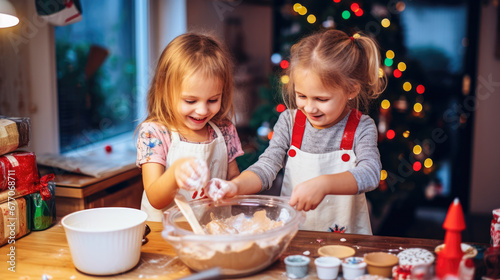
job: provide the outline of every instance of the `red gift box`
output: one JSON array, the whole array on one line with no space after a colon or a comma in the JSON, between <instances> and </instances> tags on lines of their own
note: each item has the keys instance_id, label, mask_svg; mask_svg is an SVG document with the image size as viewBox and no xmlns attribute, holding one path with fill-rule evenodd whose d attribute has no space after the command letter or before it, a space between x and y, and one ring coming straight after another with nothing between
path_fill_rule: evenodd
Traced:
<instances>
[{"instance_id":1,"label":"red gift box","mask_svg":"<svg viewBox=\"0 0 500 280\"><path fill-rule=\"evenodd\" d=\"M34 193L40 189L39 184L40 180L37 167L35 154L31 152L13 152L0 157L0 202L5 200L9 197L18 197Z\"/></svg>"}]
</instances>

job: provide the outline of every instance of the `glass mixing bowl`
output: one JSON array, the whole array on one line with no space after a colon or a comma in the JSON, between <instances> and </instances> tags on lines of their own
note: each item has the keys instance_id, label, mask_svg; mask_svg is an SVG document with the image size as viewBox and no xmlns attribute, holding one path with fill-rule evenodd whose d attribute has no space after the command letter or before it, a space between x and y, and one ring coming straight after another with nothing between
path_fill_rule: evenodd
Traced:
<instances>
[{"instance_id":1,"label":"glass mixing bowl","mask_svg":"<svg viewBox=\"0 0 500 280\"><path fill-rule=\"evenodd\" d=\"M191 269L198 271L219 267L223 275L238 276L250 275L266 268L279 258L299 229L299 224L303 222L305 218L303 212L297 211L288 204L289 198L261 195L239 196L215 203L209 199L194 200L189 202L202 227L211 221L213 216L216 219L225 219L242 213L250 219L256 211L265 210L268 218L275 221L284 221L283 226L260 233L253 234L205 235L196 235L190 229L179 208L173 207L164 212L164 229L162 233L163 238L173 246L178 257Z\"/></svg>"}]
</instances>

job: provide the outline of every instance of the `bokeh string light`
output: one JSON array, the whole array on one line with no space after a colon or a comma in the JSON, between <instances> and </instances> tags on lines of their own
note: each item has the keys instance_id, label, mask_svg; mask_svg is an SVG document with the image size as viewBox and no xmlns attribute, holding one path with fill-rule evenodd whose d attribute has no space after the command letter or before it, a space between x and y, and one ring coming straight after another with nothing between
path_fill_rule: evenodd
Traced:
<instances>
[{"instance_id":1,"label":"bokeh string light","mask_svg":"<svg viewBox=\"0 0 500 280\"><path fill-rule=\"evenodd\" d=\"M350 18L351 15L349 11L347 10L346 10L342 12L342 18L346 20Z\"/></svg>"},{"instance_id":2,"label":"bokeh string light","mask_svg":"<svg viewBox=\"0 0 500 280\"><path fill-rule=\"evenodd\" d=\"M311 24L315 23L316 21L316 17L312 14L311 14L307 16L307 21Z\"/></svg>"},{"instance_id":3,"label":"bokeh string light","mask_svg":"<svg viewBox=\"0 0 500 280\"><path fill-rule=\"evenodd\" d=\"M417 93L419 94L423 94L425 91L425 87L422 85L418 85L416 89Z\"/></svg>"},{"instance_id":4,"label":"bokeh string light","mask_svg":"<svg viewBox=\"0 0 500 280\"><path fill-rule=\"evenodd\" d=\"M383 20L382 18L381 24L384 28L388 28L390 25L391 24L389 19L385 18Z\"/></svg>"},{"instance_id":5,"label":"bokeh string light","mask_svg":"<svg viewBox=\"0 0 500 280\"><path fill-rule=\"evenodd\" d=\"M276 107L276 111L279 113L283 112L284 110L285 112L286 106L283 104L278 104Z\"/></svg>"},{"instance_id":6,"label":"bokeh string light","mask_svg":"<svg viewBox=\"0 0 500 280\"><path fill-rule=\"evenodd\" d=\"M394 51L390 50L389 49L386 53L386 57L390 59L394 59L395 58L395 54Z\"/></svg>"},{"instance_id":7,"label":"bokeh string light","mask_svg":"<svg viewBox=\"0 0 500 280\"><path fill-rule=\"evenodd\" d=\"M295 3L293 6L293 11L297 13L302 16L306 15L308 11L308 9L300 3ZM317 19L315 15L311 14L309 14L306 18L307 22L311 24L312 24L316 23Z\"/></svg>"},{"instance_id":8,"label":"bokeh string light","mask_svg":"<svg viewBox=\"0 0 500 280\"><path fill-rule=\"evenodd\" d=\"M386 135L389 140L391 140L395 138L395 134L396 135L394 130L391 129L387 131Z\"/></svg>"},{"instance_id":9,"label":"bokeh string light","mask_svg":"<svg viewBox=\"0 0 500 280\"><path fill-rule=\"evenodd\" d=\"M412 88L412 86L410 82L405 82L403 85L403 87L404 91L409 92Z\"/></svg>"},{"instance_id":10,"label":"bokeh string light","mask_svg":"<svg viewBox=\"0 0 500 280\"><path fill-rule=\"evenodd\" d=\"M420 113L423 109L423 108L422 104L417 102L417 103L414 104L414 110L416 113Z\"/></svg>"},{"instance_id":11,"label":"bokeh string light","mask_svg":"<svg viewBox=\"0 0 500 280\"><path fill-rule=\"evenodd\" d=\"M392 72L392 76L397 79L401 78L403 74L407 69L406 63L402 61L395 62L396 54L393 50L387 50L385 54L385 58L382 63L388 68L388 73ZM413 115L420 118L424 107L422 103L417 101L413 106ZM386 111L391 107L390 100L384 99L380 104L380 109ZM410 92L414 86L409 81L405 81L402 86L402 89L406 92ZM390 140L395 139L396 134L393 129L387 128L386 134L386 138ZM391 22L389 18L384 18L379 22L383 28L388 28L391 26ZM398 1L396 4L396 10L399 12L403 12L406 6L403 1ZM413 165L413 170L416 172L422 169L422 162L416 161ZM423 94L425 91L425 87L420 84L415 87L417 94ZM422 153L422 148L417 145L413 149L413 153L416 155ZM432 167L433 163L429 157L424 163L424 167L428 168ZM355 3L351 3L351 9L354 13L359 8L359 4ZM410 130L406 130L401 134L406 139L410 138ZM349 18L343 14L342 14L343 19ZM395 63L396 65L395 69L391 69Z\"/></svg>"},{"instance_id":12,"label":"bokeh string light","mask_svg":"<svg viewBox=\"0 0 500 280\"><path fill-rule=\"evenodd\" d=\"M417 155L421 154L422 150L422 147L419 145L415 145L413 148L413 152L416 156Z\"/></svg>"},{"instance_id":13,"label":"bokeh string light","mask_svg":"<svg viewBox=\"0 0 500 280\"><path fill-rule=\"evenodd\" d=\"M387 171L382 169L381 172L381 180L385 180L387 177L388 176Z\"/></svg>"},{"instance_id":14,"label":"bokeh string light","mask_svg":"<svg viewBox=\"0 0 500 280\"><path fill-rule=\"evenodd\" d=\"M286 60L282 60L280 63L280 67L283 69L284 69L288 68L289 64L290 63Z\"/></svg>"},{"instance_id":15,"label":"bokeh string light","mask_svg":"<svg viewBox=\"0 0 500 280\"><path fill-rule=\"evenodd\" d=\"M396 78L400 78L402 76L402 72L398 69L395 69L393 72L393 76Z\"/></svg>"},{"instance_id":16,"label":"bokeh string light","mask_svg":"<svg viewBox=\"0 0 500 280\"><path fill-rule=\"evenodd\" d=\"M386 110L389 109L390 105L390 101L386 99L384 99L381 103L381 105L382 109Z\"/></svg>"},{"instance_id":17,"label":"bokeh string light","mask_svg":"<svg viewBox=\"0 0 500 280\"><path fill-rule=\"evenodd\" d=\"M406 69L406 64L403 62L399 62L398 64L398 68L397 66L398 70L400 70L402 72L404 72Z\"/></svg>"},{"instance_id":18,"label":"bokeh string light","mask_svg":"<svg viewBox=\"0 0 500 280\"><path fill-rule=\"evenodd\" d=\"M287 84L289 81L290 80L288 75L285 75L281 76L281 81L283 84Z\"/></svg>"},{"instance_id":19,"label":"bokeh string light","mask_svg":"<svg viewBox=\"0 0 500 280\"><path fill-rule=\"evenodd\" d=\"M416 172L420 171L422 167L422 166L421 162L417 161L413 163L413 170Z\"/></svg>"}]
</instances>

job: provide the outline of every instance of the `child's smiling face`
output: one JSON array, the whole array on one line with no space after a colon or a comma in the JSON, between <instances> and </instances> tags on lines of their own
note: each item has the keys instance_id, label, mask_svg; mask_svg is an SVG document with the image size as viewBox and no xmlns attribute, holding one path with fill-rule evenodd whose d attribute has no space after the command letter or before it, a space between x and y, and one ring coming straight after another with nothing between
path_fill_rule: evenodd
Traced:
<instances>
[{"instance_id":1,"label":"child's smiling face","mask_svg":"<svg viewBox=\"0 0 500 280\"><path fill-rule=\"evenodd\" d=\"M326 89L317 74L312 71L304 70L299 68L294 74L295 95L297 107L302 111L303 111L310 123L317 129L321 129L330 127L337 123L345 117L349 111L347 107L348 96L341 88L331 89Z\"/></svg>"},{"instance_id":2,"label":"child's smiling face","mask_svg":"<svg viewBox=\"0 0 500 280\"><path fill-rule=\"evenodd\" d=\"M182 120L186 127L195 132L202 132L208 121L214 117L219 111L221 107L222 91L222 82L218 79L214 77L207 77L199 73L196 73L186 79L182 88L181 97L177 107L178 112L181 116Z\"/></svg>"}]
</instances>

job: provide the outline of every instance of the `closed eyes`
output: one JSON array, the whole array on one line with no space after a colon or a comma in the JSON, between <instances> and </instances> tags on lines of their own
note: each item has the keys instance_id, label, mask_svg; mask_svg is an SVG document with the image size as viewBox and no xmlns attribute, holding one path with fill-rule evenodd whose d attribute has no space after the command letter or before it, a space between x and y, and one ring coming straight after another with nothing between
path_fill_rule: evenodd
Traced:
<instances>
[{"instance_id":1,"label":"closed eyes","mask_svg":"<svg viewBox=\"0 0 500 280\"><path fill-rule=\"evenodd\" d=\"M197 100L185 100L183 101L189 104L193 104L197 102ZM216 103L220 100L218 99L214 99L212 100L208 100L209 103Z\"/></svg>"},{"instance_id":2,"label":"closed eyes","mask_svg":"<svg viewBox=\"0 0 500 280\"><path fill-rule=\"evenodd\" d=\"M314 99L320 102L325 102L329 101L329 99L321 98L316 98ZM298 95L296 96L300 99L305 99L308 98L304 95Z\"/></svg>"}]
</instances>

